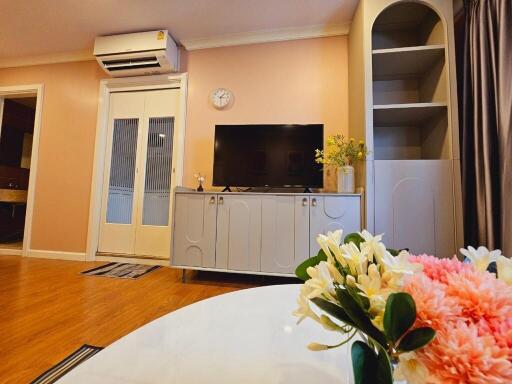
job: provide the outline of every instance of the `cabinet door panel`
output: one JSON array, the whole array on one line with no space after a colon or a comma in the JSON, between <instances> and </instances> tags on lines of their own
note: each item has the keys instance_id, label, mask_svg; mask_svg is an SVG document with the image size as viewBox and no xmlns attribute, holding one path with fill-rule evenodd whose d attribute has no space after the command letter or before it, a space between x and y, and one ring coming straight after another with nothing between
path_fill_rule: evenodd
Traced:
<instances>
[{"instance_id":1,"label":"cabinet door panel","mask_svg":"<svg viewBox=\"0 0 512 384\"><path fill-rule=\"evenodd\" d=\"M218 203L217 230L218 232L216 250L216 268L247 271L260 271L261 241L261 198L256 196L232 196L220 195Z\"/></svg>"},{"instance_id":2,"label":"cabinet door panel","mask_svg":"<svg viewBox=\"0 0 512 384\"><path fill-rule=\"evenodd\" d=\"M314 255L320 250L316 240L317 234L325 234L330 231L342 229L344 236L350 233L360 231L361 222L360 215L360 196L310 196L310 254Z\"/></svg>"},{"instance_id":3,"label":"cabinet door panel","mask_svg":"<svg viewBox=\"0 0 512 384\"><path fill-rule=\"evenodd\" d=\"M295 216L295 204L294 197L280 196L262 196L262 226L261 249L261 271L265 272L282 273L292 273L296 267L295 262L294 248L295 236L294 232Z\"/></svg>"},{"instance_id":4,"label":"cabinet door panel","mask_svg":"<svg viewBox=\"0 0 512 384\"><path fill-rule=\"evenodd\" d=\"M384 242L389 246L395 248L408 248L415 254L425 253L431 254L441 257L450 257L456 253L454 226L454 213L452 169L450 160L406 161L382 161L375 161L375 184L378 188L375 195L375 223L376 233L385 233Z\"/></svg>"},{"instance_id":5,"label":"cabinet door panel","mask_svg":"<svg viewBox=\"0 0 512 384\"><path fill-rule=\"evenodd\" d=\"M295 224L294 228L295 236L295 260L296 266L310 257L316 255L316 253L310 253L310 200L309 196L295 196Z\"/></svg>"},{"instance_id":6,"label":"cabinet door panel","mask_svg":"<svg viewBox=\"0 0 512 384\"><path fill-rule=\"evenodd\" d=\"M217 208L215 195L185 194L177 194L175 201L174 250L172 257L172 264L179 266L214 267L215 263L216 216L216 212Z\"/></svg>"}]
</instances>

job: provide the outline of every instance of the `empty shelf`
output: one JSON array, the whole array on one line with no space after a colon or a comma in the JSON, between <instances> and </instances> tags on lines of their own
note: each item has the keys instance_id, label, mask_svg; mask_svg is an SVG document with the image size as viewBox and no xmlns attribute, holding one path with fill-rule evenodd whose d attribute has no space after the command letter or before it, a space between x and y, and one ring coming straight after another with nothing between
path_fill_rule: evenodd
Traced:
<instances>
[{"instance_id":1,"label":"empty shelf","mask_svg":"<svg viewBox=\"0 0 512 384\"><path fill-rule=\"evenodd\" d=\"M447 107L446 103L413 103L409 104L396 104L374 105L373 109L374 121L374 126L411 126L422 125L431 118L446 111Z\"/></svg>"},{"instance_id":2,"label":"empty shelf","mask_svg":"<svg viewBox=\"0 0 512 384\"><path fill-rule=\"evenodd\" d=\"M439 60L444 58L445 50L444 45L429 45L421 46L400 48L382 49L377 49L372 51L373 73L373 80L379 80L396 79L411 76L417 76L422 74L429 70Z\"/></svg>"}]
</instances>

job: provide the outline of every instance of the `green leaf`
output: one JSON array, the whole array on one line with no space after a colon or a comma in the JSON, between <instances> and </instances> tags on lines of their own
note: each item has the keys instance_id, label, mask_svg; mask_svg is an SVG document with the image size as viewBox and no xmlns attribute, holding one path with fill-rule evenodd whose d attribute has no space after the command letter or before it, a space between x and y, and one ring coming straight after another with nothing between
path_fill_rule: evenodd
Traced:
<instances>
[{"instance_id":1,"label":"green leaf","mask_svg":"<svg viewBox=\"0 0 512 384\"><path fill-rule=\"evenodd\" d=\"M433 340L436 334L435 330L429 327L422 327L413 330L405 335L399 343L398 350L404 352L413 351L420 348L425 346Z\"/></svg>"},{"instance_id":2,"label":"green leaf","mask_svg":"<svg viewBox=\"0 0 512 384\"><path fill-rule=\"evenodd\" d=\"M375 381L379 384L393 384L393 376L392 372L391 363L388 355L384 348L377 343L378 352L377 359L378 357L377 381Z\"/></svg>"},{"instance_id":3,"label":"green leaf","mask_svg":"<svg viewBox=\"0 0 512 384\"><path fill-rule=\"evenodd\" d=\"M400 292L389 295L386 305L383 322L385 331L388 338L395 343L409 330L416 320L416 308L415 303L411 295L403 292Z\"/></svg>"},{"instance_id":4,"label":"green leaf","mask_svg":"<svg viewBox=\"0 0 512 384\"><path fill-rule=\"evenodd\" d=\"M398 256L398 255L400 251L395 249L389 248L387 250L391 255L395 257Z\"/></svg>"},{"instance_id":5,"label":"green leaf","mask_svg":"<svg viewBox=\"0 0 512 384\"><path fill-rule=\"evenodd\" d=\"M369 316L353 298L347 290L343 289L336 289L337 297L346 313L358 329L384 347L386 346L386 339L383 333L371 323Z\"/></svg>"},{"instance_id":6,"label":"green leaf","mask_svg":"<svg viewBox=\"0 0 512 384\"><path fill-rule=\"evenodd\" d=\"M349 316L347 314L343 308L324 299L316 297L311 300L321 309L331 315L335 318L350 326L356 326Z\"/></svg>"},{"instance_id":7,"label":"green leaf","mask_svg":"<svg viewBox=\"0 0 512 384\"><path fill-rule=\"evenodd\" d=\"M355 287L345 286L347 287L345 287L352 297L359 305L361 307L366 311L370 308L370 303L368 298L359 294L360 291Z\"/></svg>"},{"instance_id":8,"label":"green leaf","mask_svg":"<svg viewBox=\"0 0 512 384\"><path fill-rule=\"evenodd\" d=\"M310 267L314 267L320 263L322 261L326 261L327 257L324 251L320 250L317 255L306 260L297 267L295 271L296 276L300 279L304 281L306 281L310 279L310 277L307 273L307 268Z\"/></svg>"},{"instance_id":9,"label":"green leaf","mask_svg":"<svg viewBox=\"0 0 512 384\"><path fill-rule=\"evenodd\" d=\"M356 233L351 233L347 235L344 239L344 243L347 244L351 242L353 242L360 250L360 243L365 241L364 240L364 239L359 233L355 232Z\"/></svg>"},{"instance_id":10,"label":"green leaf","mask_svg":"<svg viewBox=\"0 0 512 384\"><path fill-rule=\"evenodd\" d=\"M354 374L355 384L375 384L379 365L377 356L371 348L362 341L356 341L352 344L351 353L353 370Z\"/></svg>"}]
</instances>

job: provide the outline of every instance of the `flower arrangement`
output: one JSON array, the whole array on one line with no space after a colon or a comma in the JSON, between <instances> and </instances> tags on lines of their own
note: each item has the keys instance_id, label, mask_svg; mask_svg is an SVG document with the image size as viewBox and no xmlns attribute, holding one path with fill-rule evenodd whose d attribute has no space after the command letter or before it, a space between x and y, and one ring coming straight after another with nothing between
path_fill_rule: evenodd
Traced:
<instances>
[{"instance_id":1,"label":"flower arrangement","mask_svg":"<svg viewBox=\"0 0 512 384\"><path fill-rule=\"evenodd\" d=\"M298 301L299 307L294 313L300 322L306 318L314 319L326 329L342 334L342 341L335 345L310 344L308 348L315 351L332 349L352 341L351 352L355 383L392 383L393 379L406 380L409 384L472 383L512 383L512 261L502 255L499 250L490 252L485 248L461 250L469 262L462 262L457 259L442 259L426 255L413 256L404 250L399 252L385 247L381 235L374 236L367 231L350 234L342 241L342 230L319 236L317 240L321 248L318 255L307 260L297 268L296 275L304 281ZM491 262L496 262L497 274L488 272L487 268ZM318 314L310 306L311 301L324 313Z\"/></svg>"},{"instance_id":2,"label":"flower arrangement","mask_svg":"<svg viewBox=\"0 0 512 384\"><path fill-rule=\"evenodd\" d=\"M364 160L368 152L365 144L362 140L357 144L355 143L355 139L351 138L347 141L343 135L339 134L327 137L326 148L325 150L316 149L315 158L316 162L321 164L334 166L340 168L354 165L357 161Z\"/></svg>"}]
</instances>

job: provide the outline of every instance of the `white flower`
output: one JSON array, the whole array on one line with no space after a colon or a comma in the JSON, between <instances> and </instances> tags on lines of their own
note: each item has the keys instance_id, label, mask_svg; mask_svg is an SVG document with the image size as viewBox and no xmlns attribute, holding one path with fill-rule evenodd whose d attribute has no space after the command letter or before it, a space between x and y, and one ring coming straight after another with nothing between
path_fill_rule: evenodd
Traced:
<instances>
[{"instance_id":1,"label":"white flower","mask_svg":"<svg viewBox=\"0 0 512 384\"><path fill-rule=\"evenodd\" d=\"M346 265L345 261L342 259L341 254L340 247L343 231L341 230L337 230L333 232L328 231L327 235L319 234L317 237L317 241L321 248L327 256L327 261L332 264L334 264L334 258L344 265Z\"/></svg>"},{"instance_id":2,"label":"white flower","mask_svg":"<svg viewBox=\"0 0 512 384\"><path fill-rule=\"evenodd\" d=\"M297 299L297 303L299 307L293 312L293 315L299 317L297 324L301 322L306 318L310 318L320 323L320 319L316 313L311 309L309 300L307 297L308 290L305 286L301 286L301 293Z\"/></svg>"},{"instance_id":3,"label":"white flower","mask_svg":"<svg viewBox=\"0 0 512 384\"><path fill-rule=\"evenodd\" d=\"M428 370L417 358L416 354L413 352L407 352L399 355L399 362L394 372L394 378L397 380L406 380L408 384L418 384L431 383L433 382Z\"/></svg>"},{"instance_id":4,"label":"white flower","mask_svg":"<svg viewBox=\"0 0 512 384\"><path fill-rule=\"evenodd\" d=\"M307 347L309 350L314 351L323 351L329 349L329 346L317 343L310 343Z\"/></svg>"},{"instance_id":5,"label":"white flower","mask_svg":"<svg viewBox=\"0 0 512 384\"><path fill-rule=\"evenodd\" d=\"M497 277L504 282L509 285L512 285L512 259L510 259L504 256L500 255L497 260L496 262L497 268Z\"/></svg>"},{"instance_id":6,"label":"white flower","mask_svg":"<svg viewBox=\"0 0 512 384\"><path fill-rule=\"evenodd\" d=\"M368 260L372 261L374 257L378 264L382 264L382 259L386 251L386 247L382 242L382 238L383 234L378 235L374 236L369 232L367 230L363 230L359 235L365 240L360 245L361 249L366 251L368 255Z\"/></svg>"},{"instance_id":7,"label":"white flower","mask_svg":"<svg viewBox=\"0 0 512 384\"><path fill-rule=\"evenodd\" d=\"M299 317L297 324L303 321L304 319L309 318L317 322L322 325L324 329L331 331L340 331L344 332L342 328L335 323L327 316L323 314L319 316L311 309L310 302L308 298L309 290L307 287L303 285L299 296L297 299L298 308L292 313L294 316Z\"/></svg>"},{"instance_id":8,"label":"white flower","mask_svg":"<svg viewBox=\"0 0 512 384\"><path fill-rule=\"evenodd\" d=\"M335 259L344 267L346 267L347 263L343 257L342 254L340 247L341 242L342 230L338 230L334 232L328 232L327 238L327 243L329 248L334 255Z\"/></svg>"},{"instance_id":9,"label":"white flower","mask_svg":"<svg viewBox=\"0 0 512 384\"><path fill-rule=\"evenodd\" d=\"M476 251L473 247L469 246L468 249L460 249L461 254L467 257L474 265L476 270L481 271L486 271L490 263L496 262L498 258L501 254L501 250L497 250L489 251L486 247L480 246Z\"/></svg>"},{"instance_id":10,"label":"white flower","mask_svg":"<svg viewBox=\"0 0 512 384\"><path fill-rule=\"evenodd\" d=\"M367 274L367 269L368 261L366 251L360 251L358 247L352 242L348 244L343 244L341 247L342 255L345 259L350 269L351 275Z\"/></svg>"},{"instance_id":11,"label":"white flower","mask_svg":"<svg viewBox=\"0 0 512 384\"><path fill-rule=\"evenodd\" d=\"M410 254L406 251L401 251L397 256L393 256L388 252L386 250L382 261L384 266L387 271L402 275L411 275L422 270L423 266L418 263L411 263L409 260Z\"/></svg>"},{"instance_id":12,"label":"white flower","mask_svg":"<svg viewBox=\"0 0 512 384\"><path fill-rule=\"evenodd\" d=\"M329 248L328 241L328 237L322 234L319 234L316 239L322 250L323 250L327 257L327 261L332 264L334 264L334 258Z\"/></svg>"},{"instance_id":13,"label":"white flower","mask_svg":"<svg viewBox=\"0 0 512 384\"><path fill-rule=\"evenodd\" d=\"M358 282L356 285L361 291L360 295L367 297L370 301L370 312L372 309L372 303L373 301L375 311L376 309L379 313L384 311L386 300L389 294L393 292L389 289L383 287L381 277L377 267L375 264L371 264L368 268L368 275L358 275Z\"/></svg>"},{"instance_id":14,"label":"white flower","mask_svg":"<svg viewBox=\"0 0 512 384\"><path fill-rule=\"evenodd\" d=\"M343 333L343 329L331 320L331 318L327 316L322 314L320 317L320 322L324 328L325 329L331 331L342 331Z\"/></svg>"},{"instance_id":15,"label":"white flower","mask_svg":"<svg viewBox=\"0 0 512 384\"><path fill-rule=\"evenodd\" d=\"M382 280L376 264L371 264L368 268L368 275L359 275L358 278L357 288L361 291L360 295L367 297L370 303L369 312L374 317L373 322L379 329L383 329L382 322L388 296L393 292L391 289L383 287Z\"/></svg>"},{"instance_id":16,"label":"white flower","mask_svg":"<svg viewBox=\"0 0 512 384\"><path fill-rule=\"evenodd\" d=\"M311 278L304 283L304 285L309 291L306 298L311 299L317 297L323 297L325 296L334 300L335 294L334 284L334 280L331 274L328 262L322 261L317 266L313 267L308 267L306 271Z\"/></svg>"},{"instance_id":17,"label":"white flower","mask_svg":"<svg viewBox=\"0 0 512 384\"><path fill-rule=\"evenodd\" d=\"M358 283L355 285L362 291L362 295L369 298L373 297L375 295L380 295L382 287L381 284L381 277L377 267L375 264L371 264L368 268L368 275L358 275Z\"/></svg>"},{"instance_id":18,"label":"white flower","mask_svg":"<svg viewBox=\"0 0 512 384\"><path fill-rule=\"evenodd\" d=\"M338 269L332 264L326 263L327 265L327 269L328 269L330 274L334 281L340 285L341 285L344 283L344 279L342 275Z\"/></svg>"}]
</instances>

